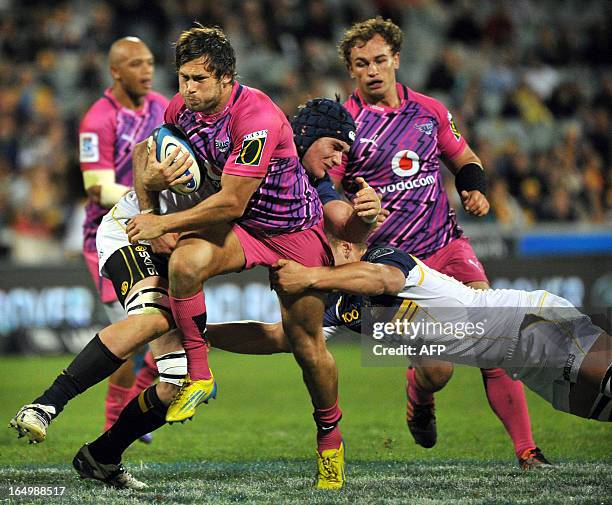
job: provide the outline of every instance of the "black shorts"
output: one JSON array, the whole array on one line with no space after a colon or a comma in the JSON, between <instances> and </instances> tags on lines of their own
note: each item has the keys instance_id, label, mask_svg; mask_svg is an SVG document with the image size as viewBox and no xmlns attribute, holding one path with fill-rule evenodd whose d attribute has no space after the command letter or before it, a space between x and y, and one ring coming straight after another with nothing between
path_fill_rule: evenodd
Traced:
<instances>
[{"instance_id":1,"label":"black shorts","mask_svg":"<svg viewBox=\"0 0 612 505\"><path fill-rule=\"evenodd\" d=\"M124 307L125 301L127 295L136 283L148 277L159 277L168 280L168 256L160 254L154 253L150 245L140 244L123 247L114 252L104 265L105 272L114 287L118 299Z\"/></svg>"}]
</instances>

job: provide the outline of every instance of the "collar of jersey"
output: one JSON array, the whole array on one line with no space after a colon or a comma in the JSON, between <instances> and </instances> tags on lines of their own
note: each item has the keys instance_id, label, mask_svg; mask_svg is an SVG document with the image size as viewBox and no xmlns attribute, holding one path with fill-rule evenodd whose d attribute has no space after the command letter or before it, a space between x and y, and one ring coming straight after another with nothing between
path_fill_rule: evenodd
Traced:
<instances>
[{"instance_id":1,"label":"collar of jersey","mask_svg":"<svg viewBox=\"0 0 612 505\"><path fill-rule=\"evenodd\" d=\"M149 104L149 94L145 95L143 105L141 109L136 110L125 107L120 103L112 93L112 88L108 87L104 92L104 95L114 104L116 108L125 112L129 114L137 116L141 116L145 114L148 108Z\"/></svg>"},{"instance_id":2,"label":"collar of jersey","mask_svg":"<svg viewBox=\"0 0 612 505\"><path fill-rule=\"evenodd\" d=\"M398 110L403 107L408 99L409 88L408 88L400 83L396 83L396 88L398 95L400 98L400 105L396 108L382 105L378 105L368 104L363 97L358 89L356 90L356 94L359 99L361 103L362 107L375 112L393 112Z\"/></svg>"}]
</instances>

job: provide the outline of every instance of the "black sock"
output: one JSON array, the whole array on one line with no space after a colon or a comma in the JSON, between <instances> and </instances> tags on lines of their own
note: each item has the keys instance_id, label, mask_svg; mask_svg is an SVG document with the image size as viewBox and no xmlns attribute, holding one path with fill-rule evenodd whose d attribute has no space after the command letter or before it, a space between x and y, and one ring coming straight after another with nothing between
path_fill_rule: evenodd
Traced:
<instances>
[{"instance_id":1,"label":"black sock","mask_svg":"<svg viewBox=\"0 0 612 505\"><path fill-rule=\"evenodd\" d=\"M89 445L89 449L93 457L102 464L118 464L121 460L123 452L135 441L145 434L155 431L166 423L165 418L168 407L163 404L157 395L155 384L142 392L125 406L116 422L110 429Z\"/></svg>"},{"instance_id":2,"label":"black sock","mask_svg":"<svg viewBox=\"0 0 612 505\"><path fill-rule=\"evenodd\" d=\"M114 355L101 341L97 334L55 380L53 384L39 397L32 402L54 406L56 409L55 418L70 400L79 394L108 377L122 365L125 361Z\"/></svg>"}]
</instances>

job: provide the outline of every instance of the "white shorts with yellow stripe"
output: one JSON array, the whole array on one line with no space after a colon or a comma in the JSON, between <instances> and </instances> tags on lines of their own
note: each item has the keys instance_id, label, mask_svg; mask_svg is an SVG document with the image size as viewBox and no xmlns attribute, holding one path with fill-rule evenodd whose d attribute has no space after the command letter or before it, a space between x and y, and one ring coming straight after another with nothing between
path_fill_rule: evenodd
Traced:
<instances>
[{"instance_id":1,"label":"white shorts with yellow stripe","mask_svg":"<svg viewBox=\"0 0 612 505\"><path fill-rule=\"evenodd\" d=\"M103 218L97 232L96 243L98 254L100 276L108 277L105 273L104 266L108 260L115 252L123 247L130 245L126 231L127 224L131 218L139 214L139 210L138 203L133 192L124 196ZM143 244L148 244L148 242L143 242Z\"/></svg>"},{"instance_id":2,"label":"white shorts with yellow stripe","mask_svg":"<svg viewBox=\"0 0 612 505\"><path fill-rule=\"evenodd\" d=\"M569 412L569 399L570 385L576 382L579 370L589 350L603 332L601 328L593 324L588 316L581 313L568 301L558 296L548 293L538 309L526 315L520 328L519 336L512 354L502 366L513 379L520 380L532 390L544 398L558 410Z\"/></svg>"}]
</instances>

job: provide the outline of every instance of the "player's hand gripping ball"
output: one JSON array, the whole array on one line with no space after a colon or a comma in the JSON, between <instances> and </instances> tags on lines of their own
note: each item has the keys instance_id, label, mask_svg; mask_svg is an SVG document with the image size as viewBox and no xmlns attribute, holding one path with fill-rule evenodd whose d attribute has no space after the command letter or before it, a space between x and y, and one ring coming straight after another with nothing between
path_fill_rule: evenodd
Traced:
<instances>
[{"instance_id":1,"label":"player's hand gripping ball","mask_svg":"<svg viewBox=\"0 0 612 505\"><path fill-rule=\"evenodd\" d=\"M174 192L180 194L189 194L195 191L199 188L201 181L201 175L196 156L194 151L187 137L180 128L175 125L166 123L160 126L154 130L148 141L149 148L153 147L153 141L155 141L155 158L161 164L169 158L172 158L169 168L171 173L174 164L181 162L181 165L187 165L186 171L180 171L180 181L191 175L190 179L183 183L169 182L169 189ZM178 147L180 151L177 157L176 151Z\"/></svg>"}]
</instances>

